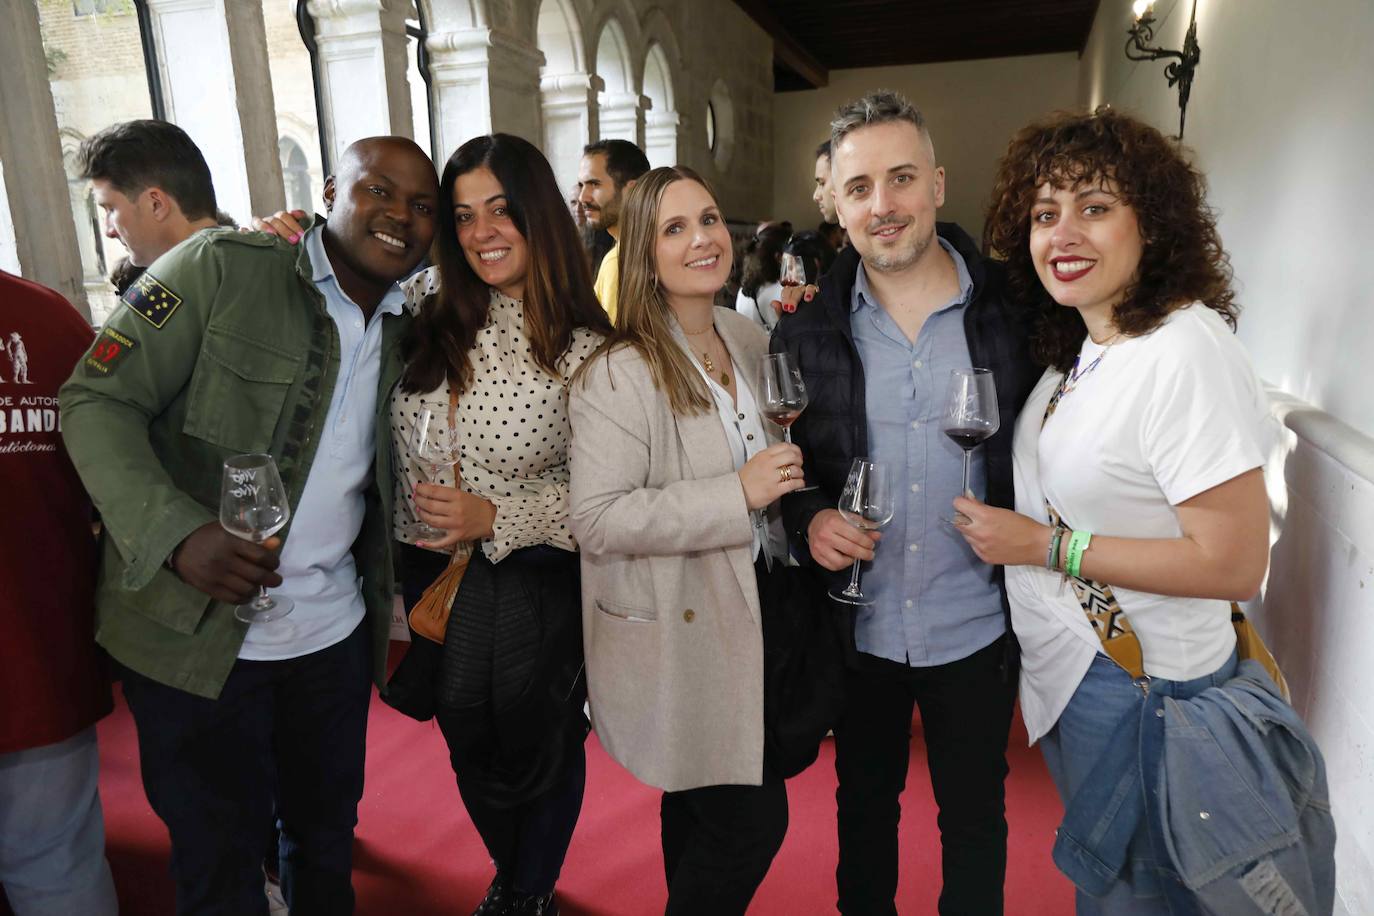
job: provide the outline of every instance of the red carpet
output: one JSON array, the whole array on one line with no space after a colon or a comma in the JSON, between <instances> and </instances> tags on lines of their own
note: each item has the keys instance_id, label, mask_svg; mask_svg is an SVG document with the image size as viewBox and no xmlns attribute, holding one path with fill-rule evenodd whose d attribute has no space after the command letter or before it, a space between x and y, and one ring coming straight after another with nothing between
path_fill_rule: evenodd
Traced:
<instances>
[{"instance_id":1,"label":"red carpet","mask_svg":"<svg viewBox=\"0 0 1374 916\"><path fill-rule=\"evenodd\" d=\"M438 728L405 718L374 699L371 716L365 793L357 836L354 882L362 916L468 916L492 875L481 842L462 811ZM570 916L637 916L662 912L665 896L658 842L658 793L636 782L604 754L593 736L588 743L588 782L583 812L559 885L563 911ZM139 778L136 741L131 717L121 701L99 728L102 770L101 785L111 863L125 916L160 916L173 913L166 830L149 809ZM828 741L816 765L788 783L791 821L787 839L749 912L763 915L834 914L836 854L833 753ZM1049 854L1061 809L1038 752L1025 746L1025 733L1018 718L1011 737L1008 815L1011 831L1006 913L1010 916L1061 916L1072 911L1072 889L1053 867ZM934 914L939 887L939 849L934 807L918 729L903 807L901 880L897 904L901 914Z\"/></svg>"}]
</instances>

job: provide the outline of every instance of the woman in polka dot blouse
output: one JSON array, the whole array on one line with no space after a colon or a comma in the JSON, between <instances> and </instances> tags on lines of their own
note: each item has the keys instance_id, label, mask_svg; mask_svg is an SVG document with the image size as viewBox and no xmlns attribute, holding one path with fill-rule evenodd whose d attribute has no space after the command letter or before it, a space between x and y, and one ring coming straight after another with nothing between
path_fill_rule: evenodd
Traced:
<instances>
[{"instance_id":1,"label":"woman in polka dot blouse","mask_svg":"<svg viewBox=\"0 0 1374 916\"><path fill-rule=\"evenodd\" d=\"M392 434L398 482L395 523L408 606L444 568L453 552L471 559L450 617L440 676L437 719L448 742L461 796L496 865L496 875L476 914L558 912L552 892L579 813L585 772L582 659L577 546L567 527L569 426L566 411L568 379L611 329L593 291L588 261L549 165L538 149L519 137L499 134L471 139L451 156L442 176L435 265L407 283L407 297L416 318L404 348L408 367L392 403ZM425 406L455 424L461 456L431 482L411 452L412 423ZM411 533L417 519L447 533L429 542ZM553 708L539 700L554 693L565 701Z\"/></svg>"}]
</instances>

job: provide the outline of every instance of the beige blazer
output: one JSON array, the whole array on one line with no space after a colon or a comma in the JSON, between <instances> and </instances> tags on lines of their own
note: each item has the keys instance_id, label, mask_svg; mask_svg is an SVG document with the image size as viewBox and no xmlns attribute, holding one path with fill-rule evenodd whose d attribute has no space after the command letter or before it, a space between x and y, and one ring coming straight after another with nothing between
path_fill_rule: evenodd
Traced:
<instances>
[{"instance_id":1,"label":"beige blazer","mask_svg":"<svg viewBox=\"0 0 1374 916\"><path fill-rule=\"evenodd\" d=\"M592 720L603 748L641 781L670 792L723 784L761 784L763 757L763 654L758 593L752 556L752 522L718 412L676 417L635 349L623 348L596 362L570 391L571 529L581 552L584 639ZM716 327L741 372L737 383L756 387L756 369L769 341L757 324L731 310L716 308Z\"/></svg>"}]
</instances>

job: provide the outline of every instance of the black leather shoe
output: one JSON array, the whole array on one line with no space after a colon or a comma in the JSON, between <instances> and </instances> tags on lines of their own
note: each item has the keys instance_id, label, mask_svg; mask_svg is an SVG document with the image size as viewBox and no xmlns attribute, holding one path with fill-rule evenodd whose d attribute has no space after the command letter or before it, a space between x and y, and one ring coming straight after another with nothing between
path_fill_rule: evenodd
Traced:
<instances>
[{"instance_id":1,"label":"black leather shoe","mask_svg":"<svg viewBox=\"0 0 1374 916\"><path fill-rule=\"evenodd\" d=\"M472 916L506 916L509 912L515 896L511 888L509 878L498 870L482 901L474 911Z\"/></svg>"},{"instance_id":2,"label":"black leather shoe","mask_svg":"<svg viewBox=\"0 0 1374 916\"><path fill-rule=\"evenodd\" d=\"M511 916L559 916L559 907L552 891L546 895L534 896L515 894L508 912Z\"/></svg>"}]
</instances>

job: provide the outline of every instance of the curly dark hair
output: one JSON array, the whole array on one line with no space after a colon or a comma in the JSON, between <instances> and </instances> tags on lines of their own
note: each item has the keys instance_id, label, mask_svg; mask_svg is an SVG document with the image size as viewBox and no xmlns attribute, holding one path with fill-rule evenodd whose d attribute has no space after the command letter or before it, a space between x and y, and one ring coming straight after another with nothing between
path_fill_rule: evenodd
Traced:
<instances>
[{"instance_id":1,"label":"curly dark hair","mask_svg":"<svg viewBox=\"0 0 1374 916\"><path fill-rule=\"evenodd\" d=\"M1215 225L1215 214L1206 201L1206 179L1174 142L1144 122L1105 107L1090 114L1061 111L1016 133L1000 162L984 229L984 246L1006 261L1009 285L1018 299L1034 312L1032 351L1038 362L1067 372L1080 349L1087 329L1077 311L1058 305L1040 283L1030 252L1031 212L1039 188L1047 182L1061 188L1108 184L1135 211L1144 243L1137 275L1112 313L1116 329L1129 336L1143 335L1158 327L1171 312L1196 300L1220 313L1234 330L1239 309L1233 300L1232 270Z\"/></svg>"}]
</instances>

